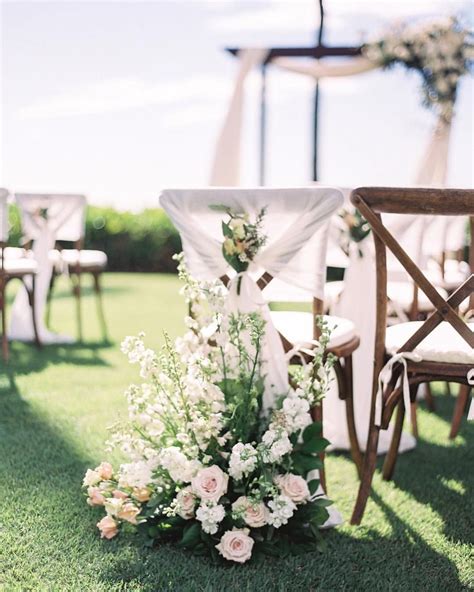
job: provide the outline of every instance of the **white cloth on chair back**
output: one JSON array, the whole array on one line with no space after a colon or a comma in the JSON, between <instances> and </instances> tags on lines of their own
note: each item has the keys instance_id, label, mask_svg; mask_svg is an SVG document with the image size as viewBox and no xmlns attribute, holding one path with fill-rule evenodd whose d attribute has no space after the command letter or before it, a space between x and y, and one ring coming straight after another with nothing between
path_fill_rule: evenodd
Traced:
<instances>
[{"instance_id":1,"label":"white cloth on chair back","mask_svg":"<svg viewBox=\"0 0 474 592\"><path fill-rule=\"evenodd\" d=\"M261 358L265 361L266 383L264 407L270 407L274 396L281 394L288 389L287 370L283 348L277 332L273 325L264 296L256 284L259 275L264 271L281 280L307 291L315 297L323 298L326 268L325 261L329 218L342 205L342 195L337 189L322 187L279 189L260 188L254 189L222 188L167 190L160 196L160 203L175 224L181 235L186 263L191 274L198 279L215 279L227 274L231 276L235 274L223 257L222 248L223 238L221 224L227 214L210 209L212 205L224 205L235 211L246 212L253 219L262 208L266 208L261 233L267 236L267 242L250 266L248 272L241 274L241 293L237 296L237 283L234 277L229 287L228 310L247 312L258 310L267 322Z\"/></svg>"},{"instance_id":2,"label":"white cloth on chair back","mask_svg":"<svg viewBox=\"0 0 474 592\"><path fill-rule=\"evenodd\" d=\"M33 240L33 253L38 265L35 299L38 329L40 340L45 343L57 343L73 341L71 337L57 335L47 330L44 324L43 317L53 266L48 253L54 246L56 240L77 241L83 236L86 199L84 195L50 194L15 194L15 200L19 208L23 232L25 240ZM26 290L22 288L18 293L13 304L10 328L10 338L29 342L35 338L30 313L28 309L28 298Z\"/></svg>"}]
</instances>

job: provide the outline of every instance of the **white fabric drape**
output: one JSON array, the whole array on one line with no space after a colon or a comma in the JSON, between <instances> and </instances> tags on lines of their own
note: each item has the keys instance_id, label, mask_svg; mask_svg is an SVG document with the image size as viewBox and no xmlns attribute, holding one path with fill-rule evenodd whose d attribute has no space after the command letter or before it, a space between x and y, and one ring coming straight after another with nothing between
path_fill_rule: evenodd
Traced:
<instances>
[{"instance_id":1,"label":"white fabric drape","mask_svg":"<svg viewBox=\"0 0 474 592\"><path fill-rule=\"evenodd\" d=\"M326 77L340 77L364 73L381 67L363 56L352 58L346 61L337 63L328 63L323 60L312 60L308 62L299 61L289 58L279 58L273 59L271 63L276 66L287 71L312 77L317 80Z\"/></svg>"},{"instance_id":2,"label":"white fabric drape","mask_svg":"<svg viewBox=\"0 0 474 592\"><path fill-rule=\"evenodd\" d=\"M221 224L225 214L211 209L210 205L223 205L235 211L247 212L254 219L262 207L266 209L262 232L268 239L266 244L257 255L247 272L241 274L241 293L237 295L235 277L231 282L227 304L229 311L259 311L267 322L265 335L262 346L262 357L266 364L266 399L264 403L267 408L272 406L272 398L288 390L286 363L282 345L271 320L267 304L256 282L260 274L266 271L282 281L298 286L319 298L323 297L324 287L328 220L344 201L342 195L337 189L319 187L294 189L236 189L166 190L161 194L160 203L175 224L181 235L186 262L191 275L199 279L215 279L226 274L232 277L233 271L222 255L222 235Z\"/></svg>"},{"instance_id":3,"label":"white fabric drape","mask_svg":"<svg viewBox=\"0 0 474 592\"><path fill-rule=\"evenodd\" d=\"M26 240L33 240L33 254L38 266L38 272L36 276L36 288L35 301L39 336L42 343L69 343L73 341L72 337L54 334L46 328L43 317L53 268L49 255L50 250L54 248L56 240L76 241L81 238L83 230L85 210L85 197L81 195L52 195L16 194L15 199L20 211L23 235ZM23 341L34 341L34 334L26 289L22 285L13 303L9 334L11 339Z\"/></svg>"},{"instance_id":4,"label":"white fabric drape","mask_svg":"<svg viewBox=\"0 0 474 592\"><path fill-rule=\"evenodd\" d=\"M234 186L239 185L242 124L243 109L245 92L245 82L252 69L263 62L268 54L268 49L258 48L243 49L239 54L240 64L232 96L226 116L216 144L215 152L211 169L210 186Z\"/></svg>"},{"instance_id":5,"label":"white fabric drape","mask_svg":"<svg viewBox=\"0 0 474 592\"><path fill-rule=\"evenodd\" d=\"M0 188L0 242L7 242L8 238L8 230L9 232L8 223L8 199L9 193L5 188Z\"/></svg>"}]
</instances>

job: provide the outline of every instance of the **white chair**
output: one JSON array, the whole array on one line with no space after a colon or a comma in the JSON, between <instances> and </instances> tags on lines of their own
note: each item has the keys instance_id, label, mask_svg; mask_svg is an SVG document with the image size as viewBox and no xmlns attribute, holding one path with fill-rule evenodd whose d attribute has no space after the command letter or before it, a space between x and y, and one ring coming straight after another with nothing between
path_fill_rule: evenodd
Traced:
<instances>
[{"instance_id":1,"label":"white chair","mask_svg":"<svg viewBox=\"0 0 474 592\"><path fill-rule=\"evenodd\" d=\"M262 207L266 207L263 230L269 240L249 270L266 301L282 300L275 295L284 292L285 300L292 291L295 299L302 299L313 304L313 314L308 312L275 311L268 315L267 327L271 327L276 340L280 338L284 348L294 363L301 362L301 353L313 347L316 330L314 312L321 315L326 271L325 259L330 215L342 204L342 196L337 189L317 187L294 189L235 189L165 190L160 198L160 203L180 232L187 265L191 274L198 279L222 279L227 283L232 272L221 253L222 237L221 222L224 214L211 210L210 205L223 205L255 215ZM329 349L338 357L336 372L340 388L340 396L345 399L354 460L360 467L361 458L353 418L351 362L352 351L359 345L351 323L325 317L334 330ZM315 415L323 417L320 404ZM320 478L324 484L324 473Z\"/></svg>"},{"instance_id":2,"label":"white chair","mask_svg":"<svg viewBox=\"0 0 474 592\"><path fill-rule=\"evenodd\" d=\"M82 340L81 279L83 274L88 273L92 275L96 297L98 314L102 329L104 339L108 338L103 307L100 277L107 264L107 255L101 251L83 249L85 226L86 202L85 196L76 194L24 194L16 193L15 198L19 208L22 224L22 230L27 241L39 241L41 234L47 233L48 239L42 243L47 250L49 283L46 299L46 323L50 322L51 302L56 277L59 273L66 272L71 279L74 294L76 301L76 309L78 332L79 339ZM38 224L38 214L45 210L46 222ZM63 248L62 243L73 243L74 248Z\"/></svg>"},{"instance_id":3,"label":"white chair","mask_svg":"<svg viewBox=\"0 0 474 592\"><path fill-rule=\"evenodd\" d=\"M37 267L36 261L30 257L27 257L24 249L16 248L7 246L9 230L8 219L8 201L9 193L6 189L0 188L0 305L2 320L2 352L4 360L8 362L9 356L8 338L6 326L6 289L9 282L13 279L19 279L23 284L27 293L28 300L28 304L31 310L31 321L37 346L41 346L38 333L36 319L35 290Z\"/></svg>"}]
</instances>

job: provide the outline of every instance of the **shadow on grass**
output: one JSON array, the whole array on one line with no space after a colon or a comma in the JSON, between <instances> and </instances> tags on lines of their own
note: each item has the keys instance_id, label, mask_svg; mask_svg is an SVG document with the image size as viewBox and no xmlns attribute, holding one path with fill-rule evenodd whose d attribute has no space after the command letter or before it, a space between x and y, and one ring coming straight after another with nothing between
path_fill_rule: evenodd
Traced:
<instances>
[{"instance_id":1,"label":"shadow on grass","mask_svg":"<svg viewBox=\"0 0 474 592\"><path fill-rule=\"evenodd\" d=\"M114 346L114 343L108 340L103 340L98 342L79 342L71 344L53 345L45 345L39 349L32 344L16 342L10 343L10 359L7 364L2 360L0 363L0 373L6 373L12 376L28 374L32 372L39 372L51 364L61 364L65 363L80 366L107 366L111 365L101 357L100 352L103 350Z\"/></svg>"}]
</instances>

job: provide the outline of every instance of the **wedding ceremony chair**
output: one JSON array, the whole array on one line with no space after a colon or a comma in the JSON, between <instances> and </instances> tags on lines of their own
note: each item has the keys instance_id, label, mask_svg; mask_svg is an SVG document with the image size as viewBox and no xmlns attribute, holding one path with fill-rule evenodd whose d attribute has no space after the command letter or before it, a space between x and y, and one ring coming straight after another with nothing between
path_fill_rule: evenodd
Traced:
<instances>
[{"instance_id":1,"label":"wedding ceremony chair","mask_svg":"<svg viewBox=\"0 0 474 592\"><path fill-rule=\"evenodd\" d=\"M371 489L372 478L375 470L379 432L387 429L396 408L395 425L391 444L383 466L383 479L390 480L393 476L405 414L416 397L418 385L435 381L453 382L468 386L468 376L474 366L474 323L470 323L459 311L460 304L471 298L474 291L474 278L472 274L464 281L445 300L387 228L382 215L395 213L404 215L433 216L474 217L474 191L457 189L377 188L357 188L351 195L351 201L370 224L375 244L377 284L375 353L370 418L370 424L361 482L351 521L352 524L360 524ZM432 302L434 310L424 321L412 321L387 327L387 249L393 254L416 284ZM473 248L471 223L471 262Z\"/></svg>"},{"instance_id":2,"label":"wedding ceremony chair","mask_svg":"<svg viewBox=\"0 0 474 592\"><path fill-rule=\"evenodd\" d=\"M27 293L27 298L36 345L40 346L36 317L35 290L36 285L37 263L33 258L27 256L23 249L8 247L9 224L8 223L8 202L9 192L5 189L0 188L0 258L1 262L0 273L0 307L2 319L2 354L5 361L9 360L9 349L6 318L6 289L9 282L14 279L20 280L24 286Z\"/></svg>"},{"instance_id":3,"label":"wedding ceremony chair","mask_svg":"<svg viewBox=\"0 0 474 592\"><path fill-rule=\"evenodd\" d=\"M209 206L221 204L254 214L263 207L267 208L264 220L264 232L268 237L269 246L263 247L261 257L252 265L256 287L261 296L253 295L264 304L272 300L271 288L274 282L292 288L312 303L313 313L289 313L292 320L288 323L287 312L271 312L267 318L275 339L280 340L288 359L284 359L284 365L307 363L312 357L311 351L319 330L315 315L323 314L324 287L326 275L326 250L330 217L342 203L342 196L337 189L317 187L296 189L237 189L165 190L160 197L160 203L180 232L187 265L191 275L199 279L221 279L226 286L232 281L232 274L221 253L223 237L220 223L224 214L211 211ZM331 317L324 317L333 331L328 351L336 357L335 371L339 387L339 396L345 401L352 456L357 466L361 466L362 460L355 429L352 393L352 352L358 347L359 341L351 322ZM313 412L314 419L323 423L321 404ZM320 473L322 486L326 490L324 464ZM279 331L280 321L284 321L288 334Z\"/></svg>"},{"instance_id":4,"label":"wedding ceremony chair","mask_svg":"<svg viewBox=\"0 0 474 592\"><path fill-rule=\"evenodd\" d=\"M46 303L46 323L49 327L51 315L51 303L57 276L62 273L66 273L69 277L72 285L72 290L76 303L76 314L78 337L81 342L83 337L81 300L82 290L82 276L89 273L92 277L99 321L104 339L108 338L102 298L101 276L107 265L107 256L103 251L83 249L85 229L86 199L84 195L68 194L15 194L15 199L20 209L23 230L26 240L33 240L37 235L37 231L31 223L31 212L38 208L46 210L48 218L52 216L49 232L51 236L48 255L52 268ZM65 243L72 244L72 248L64 248Z\"/></svg>"}]
</instances>

